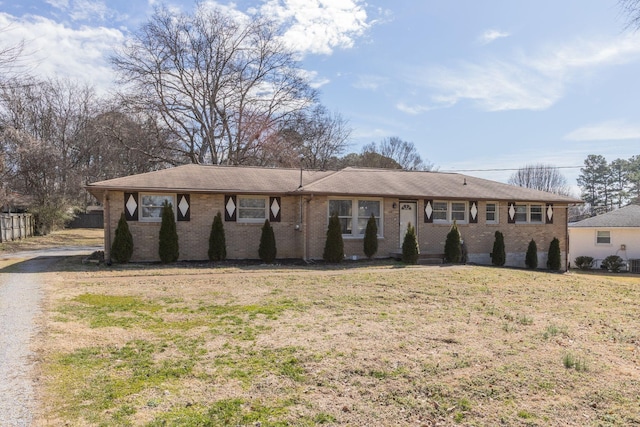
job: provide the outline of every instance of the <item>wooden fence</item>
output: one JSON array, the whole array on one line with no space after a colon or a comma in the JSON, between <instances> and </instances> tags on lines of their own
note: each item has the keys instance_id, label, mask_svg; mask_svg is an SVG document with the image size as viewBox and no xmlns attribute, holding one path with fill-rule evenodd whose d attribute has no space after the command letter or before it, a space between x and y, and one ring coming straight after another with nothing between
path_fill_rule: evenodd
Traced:
<instances>
[{"instance_id":1,"label":"wooden fence","mask_svg":"<svg viewBox=\"0 0 640 427\"><path fill-rule=\"evenodd\" d=\"M33 216L32 214L12 214L2 213L0 216L0 242L11 241L33 236L35 226Z\"/></svg>"}]
</instances>

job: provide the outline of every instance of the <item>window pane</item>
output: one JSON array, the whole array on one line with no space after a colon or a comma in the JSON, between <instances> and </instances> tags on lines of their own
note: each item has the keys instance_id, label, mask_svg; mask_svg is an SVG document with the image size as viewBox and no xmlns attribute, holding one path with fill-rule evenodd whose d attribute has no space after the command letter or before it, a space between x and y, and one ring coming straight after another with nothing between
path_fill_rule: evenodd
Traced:
<instances>
[{"instance_id":1,"label":"window pane","mask_svg":"<svg viewBox=\"0 0 640 427\"><path fill-rule=\"evenodd\" d=\"M525 205L516 205L516 209L515 220L517 222L527 222L527 206Z\"/></svg>"},{"instance_id":2,"label":"window pane","mask_svg":"<svg viewBox=\"0 0 640 427\"><path fill-rule=\"evenodd\" d=\"M463 202L452 202L451 206L452 210L452 220L460 221L464 221L466 217L466 204Z\"/></svg>"},{"instance_id":3,"label":"window pane","mask_svg":"<svg viewBox=\"0 0 640 427\"><path fill-rule=\"evenodd\" d=\"M329 200L329 215L336 213L340 217L347 217L347 216L351 217L352 213L352 200Z\"/></svg>"},{"instance_id":4,"label":"window pane","mask_svg":"<svg viewBox=\"0 0 640 427\"><path fill-rule=\"evenodd\" d=\"M447 202L434 202L433 205L433 219L436 220L441 220L445 221L449 218L447 218L448 206Z\"/></svg>"},{"instance_id":5,"label":"window pane","mask_svg":"<svg viewBox=\"0 0 640 427\"><path fill-rule=\"evenodd\" d=\"M496 218L496 204L494 203L488 203L486 206L486 221L491 222L495 222Z\"/></svg>"},{"instance_id":6,"label":"window pane","mask_svg":"<svg viewBox=\"0 0 640 427\"><path fill-rule=\"evenodd\" d=\"M597 231L597 243L600 244L610 244L610 232L608 231Z\"/></svg>"},{"instance_id":7,"label":"window pane","mask_svg":"<svg viewBox=\"0 0 640 427\"><path fill-rule=\"evenodd\" d=\"M340 224L341 224L342 234L351 234L352 232L352 219L350 218L339 218Z\"/></svg>"},{"instance_id":8,"label":"window pane","mask_svg":"<svg viewBox=\"0 0 640 427\"><path fill-rule=\"evenodd\" d=\"M363 217L368 219L372 213L376 217L380 217L380 202L376 201L360 200L358 203L358 215L361 219Z\"/></svg>"},{"instance_id":9,"label":"window pane","mask_svg":"<svg viewBox=\"0 0 640 427\"><path fill-rule=\"evenodd\" d=\"M542 212L542 206L540 205L531 205L530 208L530 221L539 223L542 222L542 217L543 219Z\"/></svg>"},{"instance_id":10,"label":"window pane","mask_svg":"<svg viewBox=\"0 0 640 427\"><path fill-rule=\"evenodd\" d=\"M239 198L239 207L242 208L260 208L264 209L266 205L266 200L263 198Z\"/></svg>"},{"instance_id":11,"label":"window pane","mask_svg":"<svg viewBox=\"0 0 640 427\"><path fill-rule=\"evenodd\" d=\"M166 200L166 202L173 206L174 202L173 196L169 195L147 194L142 194L140 197L141 204L140 211L143 219L157 219L161 218L162 212L162 208Z\"/></svg>"},{"instance_id":12,"label":"window pane","mask_svg":"<svg viewBox=\"0 0 640 427\"><path fill-rule=\"evenodd\" d=\"M264 220L266 217L266 198L262 197L238 197L238 220Z\"/></svg>"}]
</instances>

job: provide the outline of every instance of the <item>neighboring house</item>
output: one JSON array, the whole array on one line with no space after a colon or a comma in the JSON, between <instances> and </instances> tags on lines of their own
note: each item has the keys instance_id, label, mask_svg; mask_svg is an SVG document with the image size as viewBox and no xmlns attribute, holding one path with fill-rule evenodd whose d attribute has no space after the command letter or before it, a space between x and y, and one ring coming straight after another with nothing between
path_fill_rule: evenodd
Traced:
<instances>
[{"instance_id":1,"label":"neighboring house","mask_svg":"<svg viewBox=\"0 0 640 427\"><path fill-rule=\"evenodd\" d=\"M270 220L276 237L278 259L322 259L330 212L337 212L342 225L346 258L364 258L363 239L367 221L372 213L378 222L379 246L377 257L387 257L399 253L408 223L415 224L421 254L443 254L446 237L455 219L465 244L468 263L490 264L495 230L504 233L508 266L523 266L528 243L533 237L540 251L539 266L546 267L546 255L551 241L554 237L560 240L564 268L567 258L567 209L570 204L582 203L577 199L453 173L348 168L338 171L319 171L249 167L186 165L169 169L93 183L86 187L104 206L105 228L105 255L107 260L119 217L125 212L134 241L133 261L158 261L158 240L161 206L165 200L175 207L181 260L207 260L209 234L215 213L223 213L228 259L257 259L261 228L266 218Z\"/></svg>"},{"instance_id":2,"label":"neighboring house","mask_svg":"<svg viewBox=\"0 0 640 427\"><path fill-rule=\"evenodd\" d=\"M579 256L589 256L595 259L594 267L599 268L603 259L611 255L617 255L624 259L627 264L640 273L640 261L630 262L632 260L640 260L640 205L629 205L622 208L577 222L569 224L569 241L570 263L574 263L575 258Z\"/></svg>"}]
</instances>

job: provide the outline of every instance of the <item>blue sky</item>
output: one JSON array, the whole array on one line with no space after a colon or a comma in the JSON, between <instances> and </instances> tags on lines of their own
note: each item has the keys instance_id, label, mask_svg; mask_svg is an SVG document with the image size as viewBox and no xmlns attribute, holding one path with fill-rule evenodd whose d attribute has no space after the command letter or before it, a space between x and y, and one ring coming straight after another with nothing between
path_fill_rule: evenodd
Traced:
<instances>
[{"instance_id":1,"label":"blue sky","mask_svg":"<svg viewBox=\"0 0 640 427\"><path fill-rule=\"evenodd\" d=\"M588 154L601 154L609 160L640 154L640 32L625 30L625 18L615 0L456 0L242 0L217 3L243 14L257 9L285 25L287 39L300 54L302 65L321 94L321 102L347 119L353 129L350 151L359 151L361 145L395 135L415 144L422 157L444 171L456 171L506 182L512 170L490 170L516 168L532 163L548 163L559 167L580 166ZM42 76L67 76L89 82L101 91L112 87L113 74L107 60L113 47L123 43L151 14L156 0L101 1L83 0L0 0L0 47L26 39L30 72ZM193 1L165 1L172 8L193 10ZM561 170L573 186L579 171L576 167Z\"/></svg>"}]
</instances>

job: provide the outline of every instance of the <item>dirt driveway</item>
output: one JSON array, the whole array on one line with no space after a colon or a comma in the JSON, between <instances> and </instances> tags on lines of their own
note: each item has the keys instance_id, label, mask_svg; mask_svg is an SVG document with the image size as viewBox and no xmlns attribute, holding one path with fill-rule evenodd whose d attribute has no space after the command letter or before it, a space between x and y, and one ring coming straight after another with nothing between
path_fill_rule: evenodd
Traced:
<instances>
[{"instance_id":1,"label":"dirt driveway","mask_svg":"<svg viewBox=\"0 0 640 427\"><path fill-rule=\"evenodd\" d=\"M48 271L61 259L67 256L89 254L99 247L64 247L0 255L0 259L11 258L25 260L0 271L0 426L31 426L35 405L32 369L35 361L30 347L37 330L36 320L41 311L42 291L42 274Z\"/></svg>"}]
</instances>

